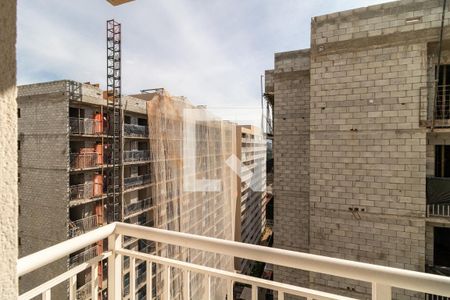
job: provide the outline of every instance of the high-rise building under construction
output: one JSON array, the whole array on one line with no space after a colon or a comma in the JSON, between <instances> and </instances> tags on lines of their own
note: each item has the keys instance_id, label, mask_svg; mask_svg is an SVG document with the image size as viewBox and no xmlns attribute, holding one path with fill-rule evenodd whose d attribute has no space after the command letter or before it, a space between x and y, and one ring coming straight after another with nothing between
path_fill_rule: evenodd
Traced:
<instances>
[{"instance_id":1,"label":"high-rise building under construction","mask_svg":"<svg viewBox=\"0 0 450 300\"><path fill-rule=\"evenodd\" d=\"M118 185L114 181L111 144L113 139L111 111L107 104L105 93L96 85L79 83L64 80L23 86L19 87L18 107L19 127L19 192L20 204L19 227L20 256L24 256L114 221L119 221L231 240L235 238L235 231L241 228L241 219L234 213L240 207L241 191L236 172L226 164L227 158L235 156L238 142L236 124L216 118L203 109L192 105L184 97L173 97L161 89L122 98L121 137L121 163L118 167L120 181ZM126 248L199 263L227 270L233 270L233 258L124 237L123 243ZM21 290L27 290L39 283L97 256L108 245L106 241L96 243L56 263L49 268L30 274L20 282ZM150 293L155 297L161 296L164 279L157 266L153 273L153 291L146 282L146 263L138 260L133 264L137 286L129 284L131 262L127 258L123 262L123 298L134 292L139 300ZM79 299L90 298L90 272L86 271L68 285L63 284L52 292L57 299L61 299L74 292ZM172 274L171 291L173 298L182 298L183 274ZM199 299L205 291L196 281L203 280L198 276L190 279L192 297ZM107 277L104 264L100 264L97 271L100 281L100 296L107 297L106 284L101 284ZM215 290L216 297L225 298L226 284L224 288ZM260 233L265 223L262 219L252 230ZM264 195L265 177L260 176L260 189ZM258 203L259 214L252 209L247 210L259 216L265 211ZM259 160L265 150L259 145ZM113 193L119 201L111 205ZM258 240L252 232L252 241Z\"/></svg>"}]
</instances>

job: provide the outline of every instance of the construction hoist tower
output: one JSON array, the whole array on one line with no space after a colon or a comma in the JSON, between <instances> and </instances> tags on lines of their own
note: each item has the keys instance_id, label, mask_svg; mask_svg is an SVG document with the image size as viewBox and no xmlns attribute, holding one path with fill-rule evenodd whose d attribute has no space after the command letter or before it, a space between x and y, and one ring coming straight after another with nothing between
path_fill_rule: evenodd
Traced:
<instances>
[{"instance_id":1,"label":"construction hoist tower","mask_svg":"<svg viewBox=\"0 0 450 300\"><path fill-rule=\"evenodd\" d=\"M109 180L109 193L107 203L107 219L108 223L116 221L122 221L122 190L123 182L122 149L122 122L121 83L121 24L112 19L107 21L107 109L109 121L109 128L111 136L110 154L110 163L112 168L111 177Z\"/></svg>"}]
</instances>

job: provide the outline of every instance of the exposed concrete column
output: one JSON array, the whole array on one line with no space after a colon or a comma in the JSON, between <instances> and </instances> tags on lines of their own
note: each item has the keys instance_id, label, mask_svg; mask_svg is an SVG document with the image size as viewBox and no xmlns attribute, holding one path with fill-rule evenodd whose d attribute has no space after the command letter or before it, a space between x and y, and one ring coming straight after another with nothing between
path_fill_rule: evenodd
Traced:
<instances>
[{"instance_id":1,"label":"exposed concrete column","mask_svg":"<svg viewBox=\"0 0 450 300\"><path fill-rule=\"evenodd\" d=\"M18 211L17 166L17 115L16 92L16 53L15 49L16 39L16 0L1 0L0 5L0 122L0 201L2 208L2 216L0 220L0 269L2 272L0 283L1 299L15 299L17 296L17 289L18 283L16 273L16 263L18 255L18 240L17 235L18 221L17 215Z\"/></svg>"}]
</instances>

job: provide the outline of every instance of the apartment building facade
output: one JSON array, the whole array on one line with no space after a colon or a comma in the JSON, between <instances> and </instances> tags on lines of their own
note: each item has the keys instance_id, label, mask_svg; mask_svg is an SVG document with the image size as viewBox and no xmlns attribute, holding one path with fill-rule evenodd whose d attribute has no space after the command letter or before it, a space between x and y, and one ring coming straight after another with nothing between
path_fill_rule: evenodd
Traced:
<instances>
[{"instance_id":1,"label":"apartment building facade","mask_svg":"<svg viewBox=\"0 0 450 300\"><path fill-rule=\"evenodd\" d=\"M169 97L161 93L142 94L122 97L120 187L114 186L111 143L113 138L118 138L112 133L110 112L103 91L96 85L78 83L67 80L20 86L18 94L19 140L19 248L21 257L86 232L110 222L117 221L186 232L227 239L233 239L233 216L231 208L236 198L236 176L225 164L225 158L235 153L235 124L228 122L210 121L194 125L200 143L206 146L208 153L201 153L193 160L198 167L192 176L222 179L222 188L218 191L183 191L183 176L183 118L173 119L174 111L177 116L182 115L182 108L196 108L183 98ZM126 248L147 253L158 253L163 256L180 258L214 267L233 269L233 258L212 256L202 252L176 248L147 241L124 237L123 243ZM162 271L157 268L152 272L153 290L148 290L146 282L146 262L140 261L131 263L129 259L123 259L123 298L128 299L131 293L136 293L136 299L145 299L150 292L153 297L161 297L164 281ZM27 290L73 267L94 257L107 246L107 241L94 244L46 268L31 274L21 280L20 285L21 290ZM69 293L76 293L77 299L89 299L91 290L89 284L93 272L87 271L68 284L62 284L52 292L55 299L65 299ZM183 274L172 274L171 291L173 299L180 299L183 286L181 282ZM107 297L105 263L96 270L102 284L99 288L101 297ZM129 276L134 264L137 286L130 291ZM191 289L192 297L200 297L207 291ZM113 193L119 193L120 202L111 204ZM216 290L217 296L225 292L225 288Z\"/></svg>"},{"instance_id":2,"label":"apartment building facade","mask_svg":"<svg viewBox=\"0 0 450 300\"><path fill-rule=\"evenodd\" d=\"M237 128L236 140L237 138L237 147L236 151L238 159L240 162L240 175L237 180L238 192L239 196L236 213L237 214L236 221L236 241L253 244L259 244L262 235L266 226L266 206L269 199L266 190L266 162L267 148L266 141L260 129L251 125L239 125ZM252 263L244 260L242 261L238 260L239 265L235 268L242 273L247 274L251 271Z\"/></svg>"},{"instance_id":3,"label":"apartment building facade","mask_svg":"<svg viewBox=\"0 0 450 300\"><path fill-rule=\"evenodd\" d=\"M311 18L311 49L275 54L275 68L266 72L266 96L274 99L274 158L275 170L274 195L276 199L274 223L274 246L282 248L414 270L448 275L450 246L450 206L448 173L450 128L449 123L448 57L450 32L446 15L442 48L441 69L437 71L437 55L443 1L411 1L403 0ZM371 287L355 281L340 281L333 277L275 267L274 278L325 290L337 290L350 296L364 298L370 291ZM394 290L394 299L424 299L425 295Z\"/></svg>"}]
</instances>

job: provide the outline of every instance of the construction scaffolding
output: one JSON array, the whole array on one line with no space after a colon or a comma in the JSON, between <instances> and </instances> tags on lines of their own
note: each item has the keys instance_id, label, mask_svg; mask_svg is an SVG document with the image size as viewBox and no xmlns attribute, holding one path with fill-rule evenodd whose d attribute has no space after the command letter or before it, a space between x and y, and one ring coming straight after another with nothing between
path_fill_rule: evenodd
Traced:
<instances>
[{"instance_id":1,"label":"construction scaffolding","mask_svg":"<svg viewBox=\"0 0 450 300\"><path fill-rule=\"evenodd\" d=\"M165 229L231 240L233 239L234 214L232 214L237 196L236 175L226 164L226 159L235 154L235 124L219 120L209 115L205 109L195 107L183 98L171 97L167 92L159 91L150 95L151 100L147 104L150 143L151 173L153 185L152 196L156 204L155 227ZM158 255L196 263L225 270L233 270L233 258L191 249L182 249L174 246L158 244L156 248ZM193 273L189 279L183 278L186 274L171 272L171 292L173 299L182 299L189 285L191 299L202 299L207 291L201 281L207 279ZM224 299L227 292L226 282L211 282L215 286L224 288L214 289L212 299ZM165 284L163 270L158 270L157 281L158 291L162 291Z\"/></svg>"},{"instance_id":2,"label":"construction scaffolding","mask_svg":"<svg viewBox=\"0 0 450 300\"><path fill-rule=\"evenodd\" d=\"M116 221L122 221L121 204L121 195L123 175L122 156L121 148L123 143L122 138L122 107L121 100L122 96L121 91L121 24L113 20L108 20L107 23L107 110L110 117L110 130L112 135L111 152L112 175L111 182L111 196L108 200L108 223Z\"/></svg>"}]
</instances>

